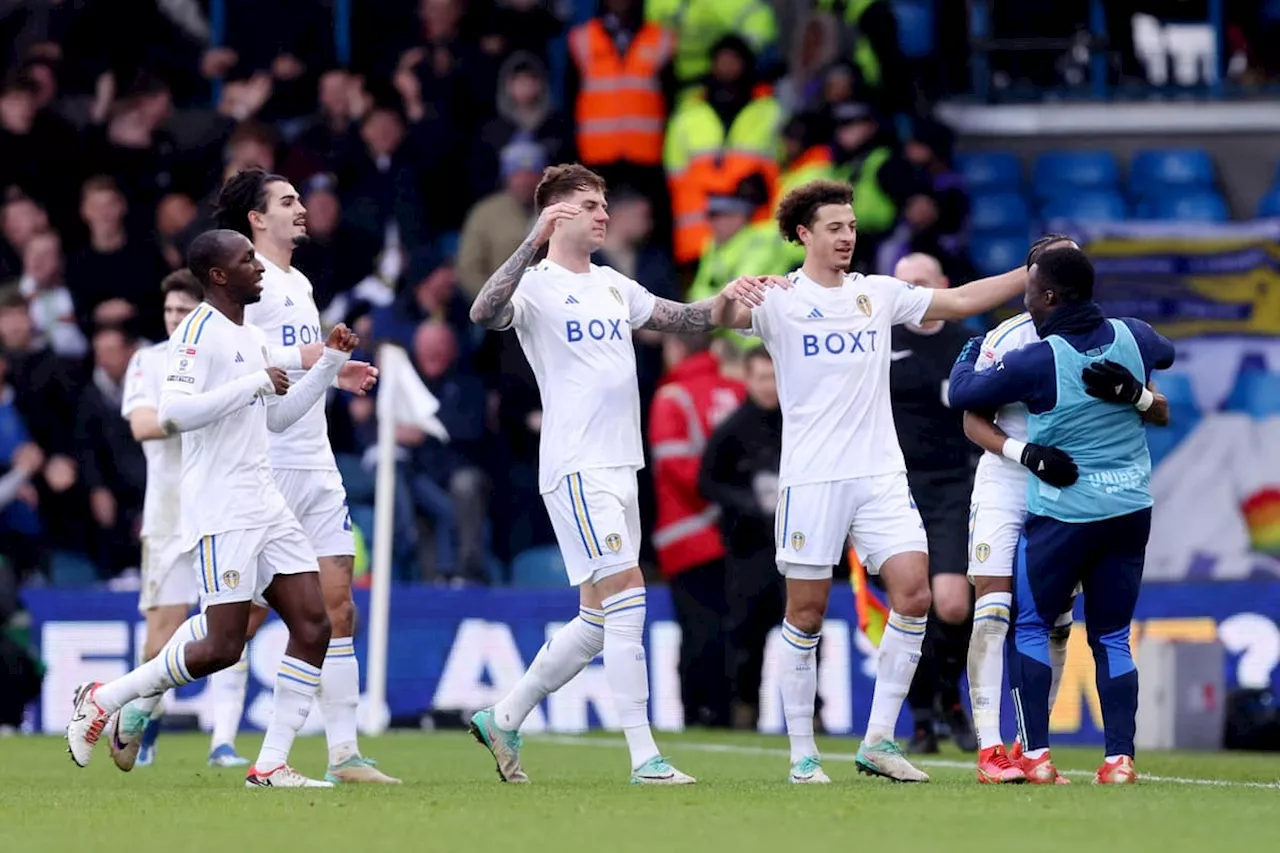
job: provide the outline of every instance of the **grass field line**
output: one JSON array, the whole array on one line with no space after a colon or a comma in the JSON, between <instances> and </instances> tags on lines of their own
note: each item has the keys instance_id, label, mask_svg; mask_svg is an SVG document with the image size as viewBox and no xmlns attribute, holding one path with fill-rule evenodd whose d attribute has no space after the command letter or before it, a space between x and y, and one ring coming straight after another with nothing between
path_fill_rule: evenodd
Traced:
<instances>
[{"instance_id":1,"label":"grass field line","mask_svg":"<svg viewBox=\"0 0 1280 853\"><path fill-rule=\"evenodd\" d=\"M790 758L789 750L779 748L680 741L678 749L712 753L766 756L784 758ZM1150 775L1139 772L1140 780L1182 785L1245 788L1280 789L1280 783L1247 782L1227 780ZM618 748L618 743L608 740L561 735L537 735L528 738L535 741L569 746ZM944 759L912 759L913 763L926 767L974 770L975 762ZM822 761L846 762L851 763L856 760L856 753L823 752ZM1093 771L1061 770L1062 775L1072 777L1093 778Z\"/></svg>"}]
</instances>

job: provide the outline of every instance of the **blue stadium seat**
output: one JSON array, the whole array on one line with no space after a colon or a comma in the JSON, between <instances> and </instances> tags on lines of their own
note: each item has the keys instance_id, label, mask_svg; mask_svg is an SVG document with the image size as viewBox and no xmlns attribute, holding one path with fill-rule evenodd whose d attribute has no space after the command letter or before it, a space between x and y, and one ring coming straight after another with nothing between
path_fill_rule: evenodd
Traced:
<instances>
[{"instance_id":1,"label":"blue stadium seat","mask_svg":"<svg viewBox=\"0 0 1280 853\"><path fill-rule=\"evenodd\" d=\"M1074 191L1051 200L1041 209L1041 217L1046 220L1063 219L1081 222L1110 222L1126 220L1129 215L1128 207L1125 201L1117 192L1106 190Z\"/></svg>"},{"instance_id":2,"label":"blue stadium seat","mask_svg":"<svg viewBox=\"0 0 1280 853\"><path fill-rule=\"evenodd\" d=\"M1178 194L1171 193L1143 198L1137 205L1137 214L1140 219L1167 221L1212 223L1228 222L1231 217L1226 201L1220 194L1212 190L1201 190Z\"/></svg>"},{"instance_id":3,"label":"blue stadium seat","mask_svg":"<svg viewBox=\"0 0 1280 853\"><path fill-rule=\"evenodd\" d=\"M1139 198L1167 192L1171 189L1212 189L1215 184L1215 170L1213 162L1207 151L1197 148L1181 148L1177 149L1153 149L1140 151L1135 154L1130 166L1129 185L1131 193Z\"/></svg>"},{"instance_id":4,"label":"blue stadium seat","mask_svg":"<svg viewBox=\"0 0 1280 853\"><path fill-rule=\"evenodd\" d=\"M1083 150L1079 151L1056 151L1043 153L1036 161L1033 168L1032 183L1035 194L1042 199L1056 198L1081 189L1100 190L1113 190L1119 187L1119 164L1114 154L1104 150Z\"/></svg>"},{"instance_id":5,"label":"blue stadium seat","mask_svg":"<svg viewBox=\"0 0 1280 853\"><path fill-rule=\"evenodd\" d=\"M995 275L1006 272L1024 263L1029 244L1025 235L997 234L986 235L978 234L971 240L970 259L981 276Z\"/></svg>"},{"instance_id":6,"label":"blue stadium seat","mask_svg":"<svg viewBox=\"0 0 1280 853\"><path fill-rule=\"evenodd\" d=\"M1273 189L1259 201L1257 216L1261 218L1274 217L1280 217L1280 185Z\"/></svg>"},{"instance_id":7,"label":"blue stadium seat","mask_svg":"<svg viewBox=\"0 0 1280 853\"><path fill-rule=\"evenodd\" d=\"M563 559L557 546L549 545L527 549L516 556L510 565L511 583L515 587L556 588L563 588L567 582Z\"/></svg>"},{"instance_id":8,"label":"blue stadium seat","mask_svg":"<svg viewBox=\"0 0 1280 853\"><path fill-rule=\"evenodd\" d=\"M1029 226L1030 215L1026 201L1020 193L1012 192L1003 192L989 193L973 193L971 198L970 217L970 226L975 233L1016 233L1025 234Z\"/></svg>"},{"instance_id":9,"label":"blue stadium seat","mask_svg":"<svg viewBox=\"0 0 1280 853\"><path fill-rule=\"evenodd\" d=\"M55 550L51 555L49 564L50 584L56 587L77 587L90 586L98 582L98 575L96 567L86 556L74 552Z\"/></svg>"},{"instance_id":10,"label":"blue stadium seat","mask_svg":"<svg viewBox=\"0 0 1280 853\"><path fill-rule=\"evenodd\" d=\"M1197 425L1202 416L1189 379L1185 374L1161 373L1155 377L1157 389L1168 398L1171 423L1166 427L1147 426L1146 431L1153 466L1158 465L1161 460L1176 448Z\"/></svg>"},{"instance_id":11,"label":"blue stadium seat","mask_svg":"<svg viewBox=\"0 0 1280 853\"><path fill-rule=\"evenodd\" d=\"M1022 186L1022 169L1020 160L1015 153L990 151L989 152L975 152L957 155L955 165L963 176L971 192L1016 191Z\"/></svg>"},{"instance_id":12,"label":"blue stadium seat","mask_svg":"<svg viewBox=\"0 0 1280 853\"><path fill-rule=\"evenodd\" d=\"M934 52L936 39L935 20L935 0L892 0L891 7L897 22L900 46L907 59L921 59L931 56Z\"/></svg>"},{"instance_id":13,"label":"blue stadium seat","mask_svg":"<svg viewBox=\"0 0 1280 853\"><path fill-rule=\"evenodd\" d=\"M1246 413L1256 418L1263 418L1280 414L1280 373L1246 370L1238 375L1236 383L1224 406L1226 410Z\"/></svg>"}]
</instances>

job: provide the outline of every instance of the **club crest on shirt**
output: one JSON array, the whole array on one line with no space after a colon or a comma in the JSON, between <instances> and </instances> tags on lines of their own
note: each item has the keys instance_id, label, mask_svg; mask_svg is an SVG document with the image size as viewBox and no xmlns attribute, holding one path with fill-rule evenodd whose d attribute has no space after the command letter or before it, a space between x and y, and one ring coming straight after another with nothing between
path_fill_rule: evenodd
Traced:
<instances>
[{"instance_id":1,"label":"club crest on shirt","mask_svg":"<svg viewBox=\"0 0 1280 853\"><path fill-rule=\"evenodd\" d=\"M871 316L872 310L871 302L869 298L866 294L859 294L856 299L857 306L863 314L869 317Z\"/></svg>"},{"instance_id":2,"label":"club crest on shirt","mask_svg":"<svg viewBox=\"0 0 1280 853\"><path fill-rule=\"evenodd\" d=\"M609 289L610 292L620 305L624 305L625 304L622 296L620 292L617 287L610 286Z\"/></svg>"},{"instance_id":3,"label":"club crest on shirt","mask_svg":"<svg viewBox=\"0 0 1280 853\"><path fill-rule=\"evenodd\" d=\"M974 555L979 562L984 562L989 558L991 550L989 545L986 543L979 543L974 550Z\"/></svg>"},{"instance_id":4,"label":"club crest on shirt","mask_svg":"<svg viewBox=\"0 0 1280 853\"><path fill-rule=\"evenodd\" d=\"M805 535L801 532L794 532L791 536L790 542L794 550L799 551L803 549L806 539Z\"/></svg>"},{"instance_id":5,"label":"club crest on shirt","mask_svg":"<svg viewBox=\"0 0 1280 853\"><path fill-rule=\"evenodd\" d=\"M610 533L605 538L605 544L610 550L616 553L620 551L622 544L622 540L621 536L615 533Z\"/></svg>"},{"instance_id":6,"label":"club crest on shirt","mask_svg":"<svg viewBox=\"0 0 1280 853\"><path fill-rule=\"evenodd\" d=\"M235 589L238 585L240 581L240 573L234 570L228 570L222 574L221 579L224 586L229 589Z\"/></svg>"}]
</instances>

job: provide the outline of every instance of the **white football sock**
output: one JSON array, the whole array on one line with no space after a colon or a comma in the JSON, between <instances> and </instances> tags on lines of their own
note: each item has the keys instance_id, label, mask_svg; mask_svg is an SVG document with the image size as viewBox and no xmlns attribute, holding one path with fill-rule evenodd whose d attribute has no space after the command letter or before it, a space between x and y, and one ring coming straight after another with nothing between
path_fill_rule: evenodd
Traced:
<instances>
[{"instance_id":1,"label":"white football sock","mask_svg":"<svg viewBox=\"0 0 1280 853\"><path fill-rule=\"evenodd\" d=\"M305 722L320 684L321 674L320 669L298 659L285 655L282 659L276 676L272 719L266 732L260 753L253 768L260 773L268 773L287 763L288 755L297 733Z\"/></svg>"},{"instance_id":2,"label":"white football sock","mask_svg":"<svg viewBox=\"0 0 1280 853\"><path fill-rule=\"evenodd\" d=\"M893 739L898 719L919 662L927 624L927 616L904 616L891 609L880 646L877 672L865 741L870 746L887 739Z\"/></svg>"},{"instance_id":3,"label":"white football sock","mask_svg":"<svg viewBox=\"0 0 1280 853\"><path fill-rule=\"evenodd\" d=\"M153 696L137 698L126 704L134 708L135 710L151 719L159 719L163 716L162 703L166 690Z\"/></svg>"},{"instance_id":4,"label":"white football sock","mask_svg":"<svg viewBox=\"0 0 1280 853\"><path fill-rule=\"evenodd\" d=\"M631 588L602 601L605 616L603 649L606 679L614 698L631 756L631 767L636 769L659 754L650 729L647 709L649 694L647 659L643 644L643 633L647 599L645 588Z\"/></svg>"},{"instance_id":5,"label":"white football sock","mask_svg":"<svg viewBox=\"0 0 1280 853\"><path fill-rule=\"evenodd\" d=\"M1049 635L1049 659L1051 670L1051 682L1047 708L1052 712L1061 682L1066 661L1073 620L1071 610L1059 616Z\"/></svg>"},{"instance_id":6,"label":"white football sock","mask_svg":"<svg viewBox=\"0 0 1280 853\"><path fill-rule=\"evenodd\" d=\"M818 679L816 655L821 633L804 633L784 619L781 629L783 641L782 649L780 686L784 713L790 744L790 759L793 764L806 757L819 757L814 735L814 717Z\"/></svg>"},{"instance_id":7,"label":"white football sock","mask_svg":"<svg viewBox=\"0 0 1280 853\"><path fill-rule=\"evenodd\" d=\"M976 601L968 658L968 675L973 718L979 741L979 747L983 749L1001 744L1000 720L1005 644L1010 622L1011 593L997 592L984 595Z\"/></svg>"},{"instance_id":8,"label":"white football sock","mask_svg":"<svg viewBox=\"0 0 1280 853\"><path fill-rule=\"evenodd\" d=\"M215 673L210 678L210 688L213 700L213 726L211 740L211 751L222 745L234 746L236 735L242 718L248 679L247 646L237 663L230 667Z\"/></svg>"},{"instance_id":9,"label":"white football sock","mask_svg":"<svg viewBox=\"0 0 1280 853\"><path fill-rule=\"evenodd\" d=\"M186 642L166 646L159 655L123 676L100 686L94 694L94 702L107 714L117 711L130 701L145 697L160 696L168 689L185 685L194 680L187 669L185 661Z\"/></svg>"},{"instance_id":10,"label":"white football sock","mask_svg":"<svg viewBox=\"0 0 1280 853\"><path fill-rule=\"evenodd\" d=\"M330 766L336 766L359 753L357 742L357 723L359 700L359 668L352 637L336 638L331 638L321 671L321 689L319 693L319 703L324 719Z\"/></svg>"},{"instance_id":11,"label":"white football sock","mask_svg":"<svg viewBox=\"0 0 1280 853\"><path fill-rule=\"evenodd\" d=\"M494 714L497 725L508 732L517 730L534 707L547 696L566 684L601 653L604 647L605 615L602 610L580 608L579 616L557 630L539 651L529 668L510 693L494 706Z\"/></svg>"}]
</instances>

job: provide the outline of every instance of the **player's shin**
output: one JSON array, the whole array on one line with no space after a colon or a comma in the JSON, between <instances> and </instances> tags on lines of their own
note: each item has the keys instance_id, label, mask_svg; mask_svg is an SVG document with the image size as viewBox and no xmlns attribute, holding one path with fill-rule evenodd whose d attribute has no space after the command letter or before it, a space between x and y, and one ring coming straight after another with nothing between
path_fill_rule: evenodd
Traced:
<instances>
[{"instance_id":1,"label":"player's shin","mask_svg":"<svg viewBox=\"0 0 1280 853\"><path fill-rule=\"evenodd\" d=\"M506 731L516 731L536 705L547 696L566 684L603 651L605 643L605 611L581 607L578 617L561 627L543 646L528 669L511 692L494 706L494 716L499 727Z\"/></svg>"},{"instance_id":2,"label":"player's shin","mask_svg":"<svg viewBox=\"0 0 1280 853\"><path fill-rule=\"evenodd\" d=\"M649 694L647 659L643 644L643 632L646 607L646 590L642 587L633 587L608 597L602 603L605 616L603 649L606 679L615 702L631 756L631 766L635 769L658 757L658 750L651 733L647 709Z\"/></svg>"},{"instance_id":3,"label":"player's shin","mask_svg":"<svg viewBox=\"0 0 1280 853\"><path fill-rule=\"evenodd\" d=\"M359 667L352 637L331 637L321 670L320 706L324 716L330 766L338 766L359 753L357 742L357 723L359 700Z\"/></svg>"},{"instance_id":4,"label":"player's shin","mask_svg":"<svg viewBox=\"0 0 1280 853\"><path fill-rule=\"evenodd\" d=\"M221 746L233 747L243 713L248 677L247 647L237 663L233 666L215 673L210 679L210 689L213 695L213 729L211 739L211 752Z\"/></svg>"},{"instance_id":5,"label":"player's shin","mask_svg":"<svg viewBox=\"0 0 1280 853\"><path fill-rule=\"evenodd\" d=\"M928 616L906 616L891 609L880 648L875 685L865 741L870 746L885 740L892 740L896 724L919 662Z\"/></svg>"},{"instance_id":6,"label":"player's shin","mask_svg":"<svg viewBox=\"0 0 1280 853\"><path fill-rule=\"evenodd\" d=\"M971 702L980 748L985 749L1001 744L1000 713L1005 646L1009 625L1012 594L1008 592L985 593L977 600L968 656L968 672Z\"/></svg>"},{"instance_id":7,"label":"player's shin","mask_svg":"<svg viewBox=\"0 0 1280 853\"><path fill-rule=\"evenodd\" d=\"M1049 747L1049 694L1052 677L1048 654L1048 628L1031 614L1021 613L1016 618L1012 632L1013 642L1009 657L1009 675L1014 707L1018 722L1018 734L1025 755L1034 759Z\"/></svg>"},{"instance_id":8,"label":"player's shin","mask_svg":"<svg viewBox=\"0 0 1280 853\"><path fill-rule=\"evenodd\" d=\"M1122 756L1133 757L1137 707L1139 690L1138 673L1130 652L1130 629L1126 623L1122 628L1099 635L1089 631L1089 641L1095 661L1097 686L1103 717L1107 760L1112 761Z\"/></svg>"},{"instance_id":9,"label":"player's shin","mask_svg":"<svg viewBox=\"0 0 1280 853\"><path fill-rule=\"evenodd\" d=\"M784 620L781 627L782 651L780 684L783 708L790 744L790 758L793 765L807 758L817 758L819 753L814 736L814 716L818 678L817 667L817 651L820 640L820 631L807 632L799 629L788 620Z\"/></svg>"},{"instance_id":10,"label":"player's shin","mask_svg":"<svg viewBox=\"0 0 1280 853\"><path fill-rule=\"evenodd\" d=\"M208 673L202 670L193 673L187 663L187 646L205 638L207 631L207 620L201 613L186 620L165 645L157 656L120 678L102 685L94 692L94 702L107 714L113 713L132 700L163 695L166 690L184 685Z\"/></svg>"},{"instance_id":11,"label":"player's shin","mask_svg":"<svg viewBox=\"0 0 1280 853\"><path fill-rule=\"evenodd\" d=\"M263 744L254 768L258 775L265 775L285 764L297 733L305 722L320 684L321 675L320 669L297 658L285 655L281 660L276 676L272 718L266 732Z\"/></svg>"}]
</instances>

